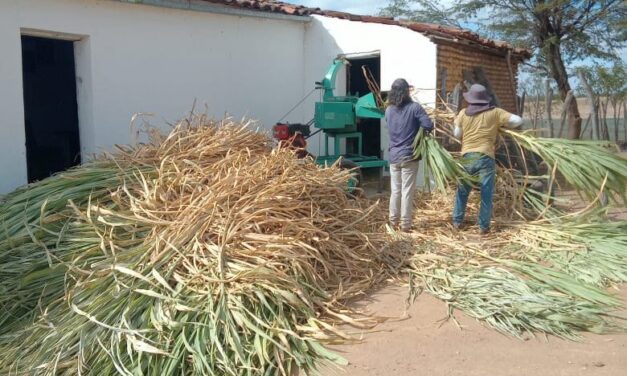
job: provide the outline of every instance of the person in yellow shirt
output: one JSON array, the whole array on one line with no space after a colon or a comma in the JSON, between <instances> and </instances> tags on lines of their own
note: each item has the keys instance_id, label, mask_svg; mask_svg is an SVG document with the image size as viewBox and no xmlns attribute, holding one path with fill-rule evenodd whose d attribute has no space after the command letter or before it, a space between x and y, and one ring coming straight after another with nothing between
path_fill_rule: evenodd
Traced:
<instances>
[{"instance_id":1,"label":"person in yellow shirt","mask_svg":"<svg viewBox=\"0 0 627 376\"><path fill-rule=\"evenodd\" d=\"M522 125L522 119L518 116L496 107L492 103L490 96L483 85L473 84L467 92L463 94L466 101L469 105L459 113L455 120L455 128L454 133L455 137L462 140L462 163L467 172L472 176L479 176L479 186L481 193L481 201L478 222L480 229L480 234L484 235L489 233L491 220L496 167L495 160L495 146L500 127L505 126L517 127ZM458 230L463 222L468 199L472 186L466 183L458 186L453 213L453 226Z\"/></svg>"}]
</instances>

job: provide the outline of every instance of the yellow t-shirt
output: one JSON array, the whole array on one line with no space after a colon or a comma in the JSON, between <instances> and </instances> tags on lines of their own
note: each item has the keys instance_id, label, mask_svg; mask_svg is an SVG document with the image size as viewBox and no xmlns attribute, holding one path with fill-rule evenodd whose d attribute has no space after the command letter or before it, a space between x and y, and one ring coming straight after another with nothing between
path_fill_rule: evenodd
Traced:
<instances>
[{"instance_id":1,"label":"yellow t-shirt","mask_svg":"<svg viewBox=\"0 0 627 376\"><path fill-rule=\"evenodd\" d=\"M500 108L496 108L471 116L466 115L465 109L461 110L454 122L462 128L462 155L471 152L479 152L494 158L496 140L500 127L507 125L512 114Z\"/></svg>"}]
</instances>

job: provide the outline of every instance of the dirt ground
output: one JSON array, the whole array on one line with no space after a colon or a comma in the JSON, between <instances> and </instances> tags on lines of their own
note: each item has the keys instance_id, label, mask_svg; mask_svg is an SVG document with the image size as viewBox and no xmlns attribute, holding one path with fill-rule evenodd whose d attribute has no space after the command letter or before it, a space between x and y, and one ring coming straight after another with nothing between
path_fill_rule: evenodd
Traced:
<instances>
[{"instance_id":1,"label":"dirt ground","mask_svg":"<svg viewBox=\"0 0 627 376\"><path fill-rule=\"evenodd\" d=\"M522 376L532 375L555 376L610 376L627 375L627 334L603 335L585 335L582 342L573 342L551 337L540 336L526 340L520 340L502 335L457 311L455 316L464 329L459 328L452 320L441 321L447 317L447 305L424 292L408 310L409 318L402 321L390 320L376 328L376 332L363 334L363 343L332 348L349 360L349 365L340 369L324 368L321 373L326 376L407 376L421 375L438 376L459 375L470 376L477 375ZM365 309L372 313L383 316L399 317L403 314L407 288L390 285L373 294L365 304ZM616 292L627 302L627 286L623 286L622 291Z\"/></svg>"},{"instance_id":2,"label":"dirt ground","mask_svg":"<svg viewBox=\"0 0 627 376\"><path fill-rule=\"evenodd\" d=\"M407 287L389 286L379 290L358 304L359 308L376 315L394 318L377 327L375 332L363 333L357 330L352 332L363 339L363 343L331 347L349 361L349 365L340 369L329 367L320 370L323 376L413 376L417 375L440 376L462 375L467 376L491 375L500 376L619 376L627 375L627 333L604 335L584 334L581 343L540 335L534 338L522 340L503 335L458 311L454 314L462 329L457 326L453 320L447 320L447 308L445 303L426 293L421 294L408 311L409 318L399 321L404 312ZM627 213L623 208L612 212L612 216L619 219L627 219ZM627 284L615 292L627 303ZM372 182L366 189L369 196L377 196L375 186ZM627 317L627 308L619 313ZM384 191L381 195L390 195Z\"/></svg>"},{"instance_id":3,"label":"dirt ground","mask_svg":"<svg viewBox=\"0 0 627 376\"><path fill-rule=\"evenodd\" d=\"M587 97L576 98L580 115L584 120L587 119L591 112L592 108L590 101ZM563 102L560 100L553 100L551 107L552 117L559 118L561 115L563 107ZM625 117L619 105L616 112L611 104L607 106L607 117L612 119L618 115L618 117ZM536 97L527 97L525 104L525 115L529 114L531 110L536 104ZM545 102L542 98L538 104L545 110ZM601 100L604 105L607 100L607 97L602 97Z\"/></svg>"}]
</instances>

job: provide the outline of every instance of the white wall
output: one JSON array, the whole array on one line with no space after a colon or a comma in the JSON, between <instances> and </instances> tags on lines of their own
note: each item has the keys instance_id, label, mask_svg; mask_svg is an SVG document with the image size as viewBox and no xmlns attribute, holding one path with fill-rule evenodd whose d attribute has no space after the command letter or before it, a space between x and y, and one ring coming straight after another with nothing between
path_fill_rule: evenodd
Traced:
<instances>
[{"instance_id":1,"label":"white wall","mask_svg":"<svg viewBox=\"0 0 627 376\"><path fill-rule=\"evenodd\" d=\"M128 143L132 140L129 124L132 115L138 112L151 112L157 115L152 121L157 125L175 121L189 112L195 99L201 111L207 103L209 113L220 118L227 112L237 117L248 116L256 118L268 129L303 95L304 22L214 14L98 0L1 0L0 5L0 110L0 194L27 183L26 166L20 32L24 28L72 34L83 38L75 44L77 84L82 153L90 154L106 149L117 143ZM301 119L303 108L293 113Z\"/></svg>"},{"instance_id":2,"label":"white wall","mask_svg":"<svg viewBox=\"0 0 627 376\"><path fill-rule=\"evenodd\" d=\"M402 27L350 21L318 16L308 23L298 21L248 17L180 10L102 0L0 0L0 115L0 194L27 183L26 164L20 34L26 29L69 34L79 39L75 44L79 122L82 152L86 156L109 148L116 143L128 143L132 140L129 122L134 113L156 113L150 123L163 126L186 115L196 98L198 109L204 110L205 103L211 116L222 117L226 112L237 117L247 116L258 119L267 130L321 80L336 55L380 50L382 89L387 91L395 78L404 77L417 88L436 88L436 47L425 36ZM320 93L315 93L284 120L304 123L313 117L314 104ZM424 103L435 102L435 91L418 92L418 99ZM309 142L311 151L321 155L320 134ZM338 94L345 92L345 73L338 74ZM382 121L382 147L387 155L387 129Z\"/></svg>"},{"instance_id":3,"label":"white wall","mask_svg":"<svg viewBox=\"0 0 627 376\"><path fill-rule=\"evenodd\" d=\"M359 22L320 16L313 16L313 21L306 25L305 46L305 89L313 87L315 81L320 81L334 58L339 54L350 54L380 50L381 68L381 89L385 91L389 90L393 81L401 76L417 88L428 89L418 91L415 96L421 103L430 104L435 103L435 92L436 80L437 49L435 44L421 34L399 26ZM385 122L381 121L381 146L384 151L384 157L387 158L388 134ZM319 136L310 141L310 149L315 154L323 153L323 137ZM336 94L341 95L346 91L345 72L339 72L338 77ZM313 117L313 104L314 98L307 103L310 110L305 116L307 121Z\"/></svg>"},{"instance_id":4,"label":"white wall","mask_svg":"<svg viewBox=\"0 0 627 376\"><path fill-rule=\"evenodd\" d=\"M8 191L27 181L24 116L22 109L23 105L21 65L21 52L20 29L15 27L13 20L18 17L17 7L5 2L0 2L0 115L0 194Z\"/></svg>"}]
</instances>

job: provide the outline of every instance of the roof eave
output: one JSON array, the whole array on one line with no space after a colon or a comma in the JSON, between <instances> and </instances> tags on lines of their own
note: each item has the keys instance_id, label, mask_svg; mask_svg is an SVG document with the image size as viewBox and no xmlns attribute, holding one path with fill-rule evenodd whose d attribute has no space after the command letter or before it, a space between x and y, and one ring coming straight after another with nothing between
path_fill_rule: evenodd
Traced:
<instances>
[{"instance_id":1,"label":"roof eave","mask_svg":"<svg viewBox=\"0 0 627 376\"><path fill-rule=\"evenodd\" d=\"M511 52L513 58L519 61L524 61L530 59L532 55L531 52L525 49L521 49L512 47L503 47L495 45L493 46L487 45L470 40L462 38L451 37L451 36L424 33L434 44L447 43L463 45L478 49L490 53L501 56L507 56L508 52Z\"/></svg>"},{"instance_id":2,"label":"roof eave","mask_svg":"<svg viewBox=\"0 0 627 376\"><path fill-rule=\"evenodd\" d=\"M153 6L167 8L230 15L244 17L250 17L307 22L312 21L308 11L301 14L289 14L285 12L281 12L260 8L248 8L232 4L217 2L213 2L210 0L111 0L124 3Z\"/></svg>"}]
</instances>

